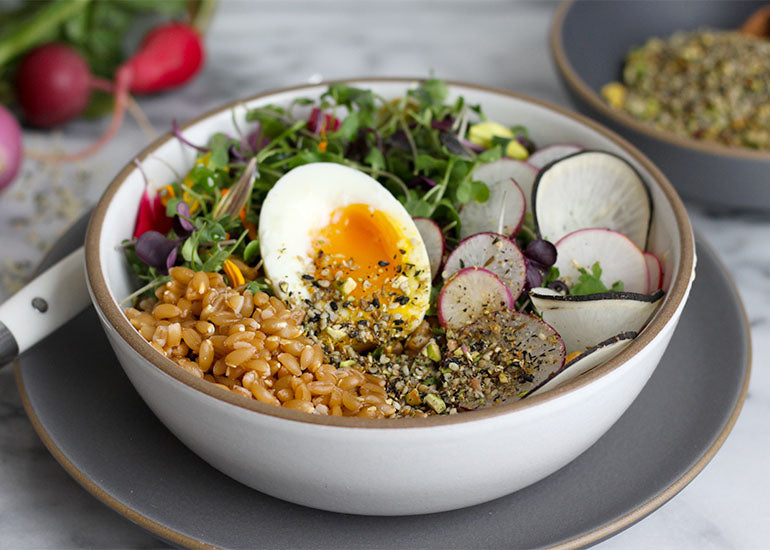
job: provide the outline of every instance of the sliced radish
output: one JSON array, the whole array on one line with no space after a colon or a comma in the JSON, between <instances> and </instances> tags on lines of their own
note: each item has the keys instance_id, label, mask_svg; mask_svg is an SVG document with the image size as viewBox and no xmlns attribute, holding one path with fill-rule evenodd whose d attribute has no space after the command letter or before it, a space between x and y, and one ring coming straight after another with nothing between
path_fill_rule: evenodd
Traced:
<instances>
[{"instance_id":1,"label":"sliced radish","mask_svg":"<svg viewBox=\"0 0 770 550\"><path fill-rule=\"evenodd\" d=\"M615 155L599 151L583 151L564 158L546 166L536 177L533 192L533 211L536 229L539 235L553 242L576 230L586 228L605 228L620 232L629 237L641 250L645 250L651 222L652 204L649 189L637 171L625 160Z\"/></svg>"},{"instance_id":2,"label":"sliced radish","mask_svg":"<svg viewBox=\"0 0 770 550\"><path fill-rule=\"evenodd\" d=\"M665 292L661 291L651 294L642 294L630 292L612 292L574 296L560 296L535 288L529 294L535 308L546 322L553 326L564 340L568 353L581 352L598 344L619 333L630 331L639 332L651 317L662 301Z\"/></svg>"},{"instance_id":3,"label":"sliced radish","mask_svg":"<svg viewBox=\"0 0 770 550\"><path fill-rule=\"evenodd\" d=\"M502 309L509 309L513 307L514 301L510 291L497 275L486 269L473 267L469 267L456 272L443 287L438 297L438 317L441 324L449 329L457 330L471 323L483 315Z\"/></svg>"},{"instance_id":4,"label":"sliced radish","mask_svg":"<svg viewBox=\"0 0 770 550\"><path fill-rule=\"evenodd\" d=\"M583 268L590 273L593 265L598 262L602 271L601 280L608 289L617 281L622 281L624 285L623 290L630 292L643 293L647 291L648 285L647 263L641 250L626 236L618 232L605 229L581 229L568 234L556 243L557 255L555 265L559 270L561 279L570 287L578 282L580 275L579 268Z\"/></svg>"},{"instance_id":5,"label":"sliced radish","mask_svg":"<svg viewBox=\"0 0 770 550\"><path fill-rule=\"evenodd\" d=\"M460 236L464 238L477 233L486 232L495 232L513 236L518 232L523 221L526 208L526 202L523 192L517 183L510 178L488 184L490 195L487 201L483 203L472 201L464 206L460 212L461 229Z\"/></svg>"},{"instance_id":6,"label":"sliced radish","mask_svg":"<svg viewBox=\"0 0 770 550\"><path fill-rule=\"evenodd\" d=\"M554 329L537 317L514 311L502 310L482 317L459 332L455 341L462 343L461 348L447 353L442 364L452 369L451 363L464 364L465 369L478 371L477 380L483 384L485 375L494 377L495 386L499 392L497 401L519 399L561 370L564 364L565 350L562 340ZM470 387L462 407L472 409L486 404L481 396L475 396Z\"/></svg>"},{"instance_id":7,"label":"sliced radish","mask_svg":"<svg viewBox=\"0 0 770 550\"><path fill-rule=\"evenodd\" d=\"M614 336L586 350L565 364L563 368L552 377L530 392L528 396L539 394L552 389L573 379L606 362L628 346L638 334L636 332L630 331Z\"/></svg>"},{"instance_id":8,"label":"sliced radish","mask_svg":"<svg viewBox=\"0 0 770 550\"><path fill-rule=\"evenodd\" d=\"M648 270L649 282L647 293L652 292L662 288L663 276L663 271L662 264L658 258L652 252L644 252L644 255Z\"/></svg>"},{"instance_id":9,"label":"sliced radish","mask_svg":"<svg viewBox=\"0 0 770 550\"><path fill-rule=\"evenodd\" d=\"M414 218L414 222L422 238L427 250L432 278L435 279L439 272L445 249L445 241L443 233L437 223L430 219L426 218Z\"/></svg>"},{"instance_id":10,"label":"sliced radish","mask_svg":"<svg viewBox=\"0 0 770 550\"><path fill-rule=\"evenodd\" d=\"M526 280L526 261L522 252L513 240L496 233L479 233L462 240L446 260L442 274L444 280L448 279L457 272L467 267L479 267L488 270L497 275L510 291L514 301L518 298L524 287Z\"/></svg>"},{"instance_id":11,"label":"sliced radish","mask_svg":"<svg viewBox=\"0 0 770 550\"><path fill-rule=\"evenodd\" d=\"M527 158L527 162L538 169L540 169L552 162L583 150L582 147L572 144L553 144L539 149Z\"/></svg>"},{"instance_id":12,"label":"sliced radish","mask_svg":"<svg viewBox=\"0 0 770 550\"><path fill-rule=\"evenodd\" d=\"M476 168L473 173L473 178L486 184L489 188L501 181L513 179L521 189L524 195L526 204L526 211L531 212L531 195L534 182L537 175L538 169L528 162L509 158L504 158L497 161L483 164Z\"/></svg>"}]
</instances>

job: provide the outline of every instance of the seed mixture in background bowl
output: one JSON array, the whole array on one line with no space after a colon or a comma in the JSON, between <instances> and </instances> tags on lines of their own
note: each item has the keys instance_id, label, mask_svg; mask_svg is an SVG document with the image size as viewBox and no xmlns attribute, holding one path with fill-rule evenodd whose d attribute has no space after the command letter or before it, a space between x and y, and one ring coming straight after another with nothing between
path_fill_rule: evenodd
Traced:
<instances>
[{"instance_id":1,"label":"seed mixture in background bowl","mask_svg":"<svg viewBox=\"0 0 770 550\"><path fill-rule=\"evenodd\" d=\"M770 149L770 40L734 31L702 29L694 31L680 31L665 38L653 37L627 54L622 72L622 82L607 83L601 90L602 95L611 106L664 130L695 139L714 141L730 146L765 150Z\"/></svg>"},{"instance_id":2,"label":"seed mixture in background bowl","mask_svg":"<svg viewBox=\"0 0 770 550\"><path fill-rule=\"evenodd\" d=\"M647 249L653 210L649 188L632 165L617 155L572 144L535 145L524 126L506 126L485 118L483 105L468 105L462 97L447 103L448 88L442 81L426 79L395 100L385 100L368 89L333 83L320 97L295 99L290 106L269 105L249 110L246 120L254 124L236 136L215 133L206 144L192 144L175 128L176 138L200 152L192 169L154 194L144 192L133 239L123 244L134 273L146 283L128 299L136 302L124 312L133 326L158 351L190 373L247 398L315 414L374 418L458 413L517 400L548 389L592 369L629 345L663 302L663 260Z\"/></svg>"}]
</instances>

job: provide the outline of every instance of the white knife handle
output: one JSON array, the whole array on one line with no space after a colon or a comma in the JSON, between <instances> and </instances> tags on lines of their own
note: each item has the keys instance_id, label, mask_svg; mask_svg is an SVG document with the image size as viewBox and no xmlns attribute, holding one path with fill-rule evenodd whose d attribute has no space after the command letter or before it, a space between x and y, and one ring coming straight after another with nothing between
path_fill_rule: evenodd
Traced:
<instances>
[{"instance_id":1,"label":"white knife handle","mask_svg":"<svg viewBox=\"0 0 770 550\"><path fill-rule=\"evenodd\" d=\"M84 248L80 247L37 277L6 301L0 305L0 366L9 362L67 322L89 305L90 301L85 278Z\"/></svg>"}]
</instances>

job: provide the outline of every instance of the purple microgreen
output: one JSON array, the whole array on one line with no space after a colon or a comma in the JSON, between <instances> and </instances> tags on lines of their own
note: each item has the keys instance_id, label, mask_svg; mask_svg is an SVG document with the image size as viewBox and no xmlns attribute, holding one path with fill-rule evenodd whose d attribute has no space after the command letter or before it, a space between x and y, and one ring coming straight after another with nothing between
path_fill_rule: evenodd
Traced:
<instances>
[{"instance_id":1,"label":"purple microgreen","mask_svg":"<svg viewBox=\"0 0 770 550\"><path fill-rule=\"evenodd\" d=\"M175 137L180 141L186 145L195 149L200 152L205 153L211 152L209 148L199 146L192 143L188 140L182 135L181 130L175 118L172 122L172 131Z\"/></svg>"},{"instance_id":2,"label":"purple microgreen","mask_svg":"<svg viewBox=\"0 0 770 550\"><path fill-rule=\"evenodd\" d=\"M445 132L449 132L452 128L455 121L451 115L447 115L441 121L435 120L431 121L431 127Z\"/></svg>"},{"instance_id":3,"label":"purple microgreen","mask_svg":"<svg viewBox=\"0 0 770 550\"><path fill-rule=\"evenodd\" d=\"M385 140L386 145L404 151L409 152L410 148L408 140L406 134L403 130L398 130L395 132Z\"/></svg>"},{"instance_id":4,"label":"purple microgreen","mask_svg":"<svg viewBox=\"0 0 770 550\"><path fill-rule=\"evenodd\" d=\"M486 150L484 147L474 143L468 140L462 139L458 141L465 147L466 147L471 150L478 153L482 152Z\"/></svg>"},{"instance_id":5,"label":"purple microgreen","mask_svg":"<svg viewBox=\"0 0 770 550\"><path fill-rule=\"evenodd\" d=\"M424 176L419 176L414 179L410 181L407 185L410 188L418 187L419 186L426 185L429 187L434 187L438 184L433 180Z\"/></svg>"},{"instance_id":6,"label":"purple microgreen","mask_svg":"<svg viewBox=\"0 0 770 550\"><path fill-rule=\"evenodd\" d=\"M138 258L148 265L157 268L163 272L167 272L167 262L172 251L178 247L179 242L175 240L169 240L162 234L156 231L151 230L143 233L137 240L135 246L135 251Z\"/></svg>"},{"instance_id":7,"label":"purple microgreen","mask_svg":"<svg viewBox=\"0 0 770 550\"><path fill-rule=\"evenodd\" d=\"M239 146L233 145L231 146L228 151L230 159L232 160L234 159L238 161L245 161L245 157L244 157L239 149L240 149L241 144L237 145Z\"/></svg>"},{"instance_id":8,"label":"purple microgreen","mask_svg":"<svg viewBox=\"0 0 770 550\"><path fill-rule=\"evenodd\" d=\"M176 265L177 260L178 256L178 246L173 248L172 248L168 255L166 259L166 272Z\"/></svg>"},{"instance_id":9,"label":"purple microgreen","mask_svg":"<svg viewBox=\"0 0 770 550\"><path fill-rule=\"evenodd\" d=\"M461 143L455 135L449 132L440 132L440 140L450 153L461 157L465 157L469 156L469 152Z\"/></svg>"},{"instance_id":10,"label":"purple microgreen","mask_svg":"<svg viewBox=\"0 0 770 550\"><path fill-rule=\"evenodd\" d=\"M174 229L178 236L187 236L195 230L195 227L191 220L191 214L189 205L184 201L179 201L176 208L176 214L174 217Z\"/></svg>"},{"instance_id":11,"label":"purple microgreen","mask_svg":"<svg viewBox=\"0 0 770 550\"><path fill-rule=\"evenodd\" d=\"M546 267L550 267L555 263L557 255L556 247L549 241L541 239L537 239L530 242L524 251L524 254L528 259L533 260Z\"/></svg>"}]
</instances>

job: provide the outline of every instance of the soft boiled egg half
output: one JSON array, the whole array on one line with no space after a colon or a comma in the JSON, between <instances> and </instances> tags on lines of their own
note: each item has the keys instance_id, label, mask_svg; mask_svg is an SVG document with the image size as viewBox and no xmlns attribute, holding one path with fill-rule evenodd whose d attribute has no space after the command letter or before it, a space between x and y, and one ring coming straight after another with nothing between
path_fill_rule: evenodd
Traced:
<instances>
[{"instance_id":1,"label":"soft boiled egg half","mask_svg":"<svg viewBox=\"0 0 770 550\"><path fill-rule=\"evenodd\" d=\"M357 170L335 163L315 163L297 167L280 178L264 200L260 213L259 240L265 271L276 294L284 301L307 310L306 321L314 334L335 346L348 344L373 345L404 337L413 331L422 320L429 305L431 276L427 251L417 228L407 211L391 193L373 178Z\"/></svg>"}]
</instances>

